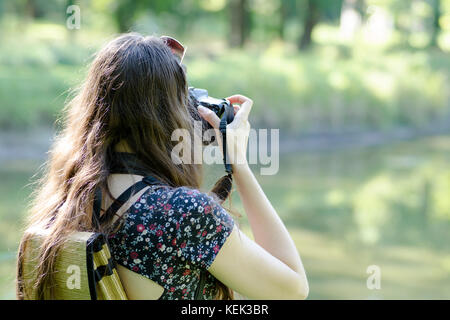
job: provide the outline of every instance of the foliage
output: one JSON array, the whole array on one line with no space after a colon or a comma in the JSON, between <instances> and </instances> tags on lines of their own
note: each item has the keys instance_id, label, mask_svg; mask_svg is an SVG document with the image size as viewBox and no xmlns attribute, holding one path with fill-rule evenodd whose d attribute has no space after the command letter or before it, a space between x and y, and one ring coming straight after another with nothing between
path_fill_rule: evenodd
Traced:
<instances>
[{"instance_id":1,"label":"foliage","mask_svg":"<svg viewBox=\"0 0 450 320\"><path fill-rule=\"evenodd\" d=\"M316 47L312 50L299 55L293 46L279 41L244 51L237 49L220 50L224 43L212 40L209 46L205 46L204 35L187 42L188 49L185 60L187 66L190 85L207 88L212 96L225 97L238 92L252 97L256 103L251 119L254 126L266 126L282 128L285 133L339 132L389 129L401 126L420 128L448 118L449 110L449 97L448 82L450 62L448 56L438 51L413 51L406 49L397 49L393 46L377 49L362 42L352 45L338 40L338 29L332 26L322 25L316 29ZM69 92L83 79L92 54L100 44L98 40L92 45L84 45L100 38L95 33L85 32L73 41L62 26L38 23L28 26L19 41L14 32L5 38L0 49L0 93L2 97L2 106L0 110L0 127L51 125L62 108Z\"/></svg>"}]
</instances>

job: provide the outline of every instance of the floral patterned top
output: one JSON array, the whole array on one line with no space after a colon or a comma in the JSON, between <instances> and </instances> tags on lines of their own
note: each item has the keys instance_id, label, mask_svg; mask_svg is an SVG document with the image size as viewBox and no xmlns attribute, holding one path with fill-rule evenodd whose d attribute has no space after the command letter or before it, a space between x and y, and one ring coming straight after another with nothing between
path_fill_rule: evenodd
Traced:
<instances>
[{"instance_id":1,"label":"floral patterned top","mask_svg":"<svg viewBox=\"0 0 450 320\"><path fill-rule=\"evenodd\" d=\"M205 299L213 299L216 293L214 276L207 271L233 229L234 223L232 218L213 198L197 190L184 187L173 188L168 186L150 186L140 197L123 215L123 223L117 231L109 236L109 242L112 254L117 263L133 271L154 281L164 288L164 292L160 298L165 300L194 299L202 271L206 275L203 292L199 295Z\"/></svg>"}]
</instances>

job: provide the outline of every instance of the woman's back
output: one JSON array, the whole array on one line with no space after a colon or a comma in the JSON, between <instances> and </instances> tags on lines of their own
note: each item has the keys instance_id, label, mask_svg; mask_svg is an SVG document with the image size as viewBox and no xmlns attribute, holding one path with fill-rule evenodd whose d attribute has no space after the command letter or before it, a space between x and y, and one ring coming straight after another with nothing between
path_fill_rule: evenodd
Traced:
<instances>
[{"instance_id":1,"label":"woman's back","mask_svg":"<svg viewBox=\"0 0 450 320\"><path fill-rule=\"evenodd\" d=\"M119 227L109 238L112 255L119 266L118 270L127 294L136 299L194 299L198 293L201 299L213 299L216 293L215 279L207 270L232 230L234 223L228 213L209 196L194 189L183 187L175 188L155 185L145 189L130 200L117 215L115 220ZM137 180L139 176L121 175L111 175L110 184L112 194L115 198ZM196 292L201 287L203 292Z\"/></svg>"}]
</instances>

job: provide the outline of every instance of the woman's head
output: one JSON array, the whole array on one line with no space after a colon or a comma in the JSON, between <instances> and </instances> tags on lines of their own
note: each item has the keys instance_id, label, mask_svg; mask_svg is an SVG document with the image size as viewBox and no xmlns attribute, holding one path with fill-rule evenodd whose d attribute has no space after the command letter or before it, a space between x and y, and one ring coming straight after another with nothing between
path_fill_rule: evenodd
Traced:
<instances>
[{"instance_id":1,"label":"woman's head","mask_svg":"<svg viewBox=\"0 0 450 320\"><path fill-rule=\"evenodd\" d=\"M170 141L173 130L181 128L193 130L191 118L187 107L188 97L186 76L177 58L163 40L157 37L144 37L138 34L127 34L117 38L106 45L97 55L91 66L88 76L78 96L70 108L68 130L74 133L95 137L102 142L100 147L109 155L113 147L120 141L124 141L149 167L158 178L172 185L183 185L198 186L198 170L195 166L186 164L175 166L171 160L170 155L174 142ZM92 146L100 141L85 141ZM79 126L79 130L73 130L73 126Z\"/></svg>"}]
</instances>

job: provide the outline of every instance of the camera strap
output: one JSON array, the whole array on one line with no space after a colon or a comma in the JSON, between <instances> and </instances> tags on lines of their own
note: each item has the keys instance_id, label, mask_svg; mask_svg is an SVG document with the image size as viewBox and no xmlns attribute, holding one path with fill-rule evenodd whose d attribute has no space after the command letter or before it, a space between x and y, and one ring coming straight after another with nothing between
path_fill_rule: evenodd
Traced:
<instances>
[{"instance_id":1,"label":"camera strap","mask_svg":"<svg viewBox=\"0 0 450 320\"><path fill-rule=\"evenodd\" d=\"M219 129L221 133L222 137L223 156L223 160L225 168L225 171L230 175L230 177L233 172L228 153L227 152L227 143L226 138L227 140L226 130L227 125L233 121L234 117L234 109L232 105L225 107L225 110L220 122Z\"/></svg>"}]
</instances>

